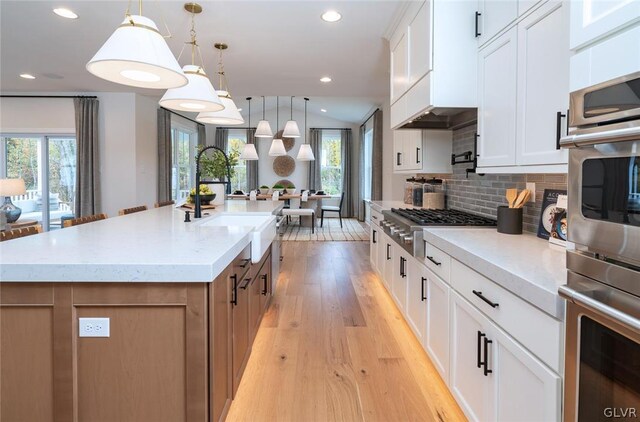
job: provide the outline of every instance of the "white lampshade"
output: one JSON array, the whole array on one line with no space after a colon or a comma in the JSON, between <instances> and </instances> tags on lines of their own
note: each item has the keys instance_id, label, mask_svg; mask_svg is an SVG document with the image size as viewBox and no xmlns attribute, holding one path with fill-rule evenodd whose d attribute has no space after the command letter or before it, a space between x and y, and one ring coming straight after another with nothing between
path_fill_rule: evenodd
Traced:
<instances>
[{"instance_id":1,"label":"white lampshade","mask_svg":"<svg viewBox=\"0 0 640 422\"><path fill-rule=\"evenodd\" d=\"M282 156L287 155L282 139L273 139L269 152L269 156Z\"/></svg>"},{"instance_id":2,"label":"white lampshade","mask_svg":"<svg viewBox=\"0 0 640 422\"><path fill-rule=\"evenodd\" d=\"M284 128L283 135L283 137L292 138L297 138L301 136L300 131L298 127L297 122L293 120L288 120Z\"/></svg>"},{"instance_id":3,"label":"white lampshade","mask_svg":"<svg viewBox=\"0 0 640 422\"><path fill-rule=\"evenodd\" d=\"M264 138L269 138L273 137L273 133L270 126L269 122L265 120L261 120L258 124L256 130L254 137Z\"/></svg>"},{"instance_id":4,"label":"white lampshade","mask_svg":"<svg viewBox=\"0 0 640 422\"><path fill-rule=\"evenodd\" d=\"M302 161L314 161L315 157L310 145L308 144L302 144L300 147L299 152L298 150L297 160Z\"/></svg>"},{"instance_id":5,"label":"white lampshade","mask_svg":"<svg viewBox=\"0 0 640 422\"><path fill-rule=\"evenodd\" d=\"M250 144L249 143L245 144L242 152L239 157L239 159L246 160L258 160L259 158L254 144Z\"/></svg>"},{"instance_id":6,"label":"white lampshade","mask_svg":"<svg viewBox=\"0 0 640 422\"><path fill-rule=\"evenodd\" d=\"M7 179L0 179L0 196L11 196L22 195L26 193L26 189L24 180L20 178L9 178Z\"/></svg>"},{"instance_id":7,"label":"white lampshade","mask_svg":"<svg viewBox=\"0 0 640 422\"><path fill-rule=\"evenodd\" d=\"M199 66L193 65L187 65L183 67L183 71L189 81L187 85L177 88L167 90L159 103L162 107L174 110L185 111L207 111L214 112L223 110L224 106L203 69Z\"/></svg>"},{"instance_id":8,"label":"white lampshade","mask_svg":"<svg viewBox=\"0 0 640 422\"><path fill-rule=\"evenodd\" d=\"M87 64L86 69L96 76L117 83L129 86L158 89L167 89L180 87L187 84L188 80L181 69L179 64L152 20L140 15L132 15L127 17Z\"/></svg>"},{"instance_id":9,"label":"white lampshade","mask_svg":"<svg viewBox=\"0 0 640 422\"><path fill-rule=\"evenodd\" d=\"M244 124L244 120L227 91L216 91L217 94L225 108L223 110L216 112L202 112L197 115L196 121L203 123L212 124L237 125Z\"/></svg>"}]
</instances>

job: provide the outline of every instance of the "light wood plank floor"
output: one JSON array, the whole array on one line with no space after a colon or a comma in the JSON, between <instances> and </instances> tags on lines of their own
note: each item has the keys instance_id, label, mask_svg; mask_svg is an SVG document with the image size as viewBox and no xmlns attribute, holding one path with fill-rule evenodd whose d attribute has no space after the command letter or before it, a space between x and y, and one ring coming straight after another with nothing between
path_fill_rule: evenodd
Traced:
<instances>
[{"instance_id":1,"label":"light wood plank floor","mask_svg":"<svg viewBox=\"0 0 640 422\"><path fill-rule=\"evenodd\" d=\"M369 244L365 242L283 242L284 258L276 293L259 329L245 373L227 420L232 421L456 421L465 418L432 364L369 264Z\"/></svg>"}]
</instances>

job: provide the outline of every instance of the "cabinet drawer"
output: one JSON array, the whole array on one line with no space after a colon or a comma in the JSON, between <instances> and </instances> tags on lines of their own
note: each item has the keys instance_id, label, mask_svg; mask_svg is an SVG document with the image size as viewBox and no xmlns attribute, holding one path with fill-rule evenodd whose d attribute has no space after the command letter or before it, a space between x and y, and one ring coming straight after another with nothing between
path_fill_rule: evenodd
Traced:
<instances>
[{"instance_id":1,"label":"cabinet drawer","mask_svg":"<svg viewBox=\"0 0 640 422\"><path fill-rule=\"evenodd\" d=\"M231 265L232 269L232 273L236 276L238 280L242 280L242 277L252 268L251 261L251 245L249 244L238 255L233 261Z\"/></svg>"},{"instance_id":2,"label":"cabinet drawer","mask_svg":"<svg viewBox=\"0 0 640 422\"><path fill-rule=\"evenodd\" d=\"M427 242L425 242L425 255L424 262L426 266L447 283L449 283L450 277L450 271L451 259L449 255Z\"/></svg>"},{"instance_id":3,"label":"cabinet drawer","mask_svg":"<svg viewBox=\"0 0 640 422\"><path fill-rule=\"evenodd\" d=\"M383 216L382 213L377 211L372 208L371 209L371 222L377 226L380 226L380 222L383 220Z\"/></svg>"},{"instance_id":4,"label":"cabinet drawer","mask_svg":"<svg viewBox=\"0 0 640 422\"><path fill-rule=\"evenodd\" d=\"M453 259L451 263L451 285L464 297L555 371L561 373L561 354L562 323L509 292L465 265Z\"/></svg>"}]
</instances>

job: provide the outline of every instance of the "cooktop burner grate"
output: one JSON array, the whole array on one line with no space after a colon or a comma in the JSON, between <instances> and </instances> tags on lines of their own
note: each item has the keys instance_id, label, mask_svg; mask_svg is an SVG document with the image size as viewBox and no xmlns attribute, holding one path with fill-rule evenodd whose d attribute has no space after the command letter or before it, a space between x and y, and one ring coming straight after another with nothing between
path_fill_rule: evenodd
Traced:
<instances>
[{"instance_id":1,"label":"cooktop burner grate","mask_svg":"<svg viewBox=\"0 0 640 422\"><path fill-rule=\"evenodd\" d=\"M398 208L393 208L392 212L413 222L419 225L430 226L496 226L496 221L492 219L456 210L448 210L444 209L440 210L412 209Z\"/></svg>"}]
</instances>

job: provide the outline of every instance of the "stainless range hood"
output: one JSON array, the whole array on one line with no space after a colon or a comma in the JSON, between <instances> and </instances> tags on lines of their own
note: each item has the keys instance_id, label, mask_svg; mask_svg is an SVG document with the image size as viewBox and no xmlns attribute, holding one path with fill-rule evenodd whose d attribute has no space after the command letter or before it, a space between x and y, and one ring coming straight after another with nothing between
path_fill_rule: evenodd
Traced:
<instances>
[{"instance_id":1,"label":"stainless range hood","mask_svg":"<svg viewBox=\"0 0 640 422\"><path fill-rule=\"evenodd\" d=\"M434 107L425 114L420 115L397 129L439 129L454 130L477 123L477 108L442 108Z\"/></svg>"}]
</instances>

